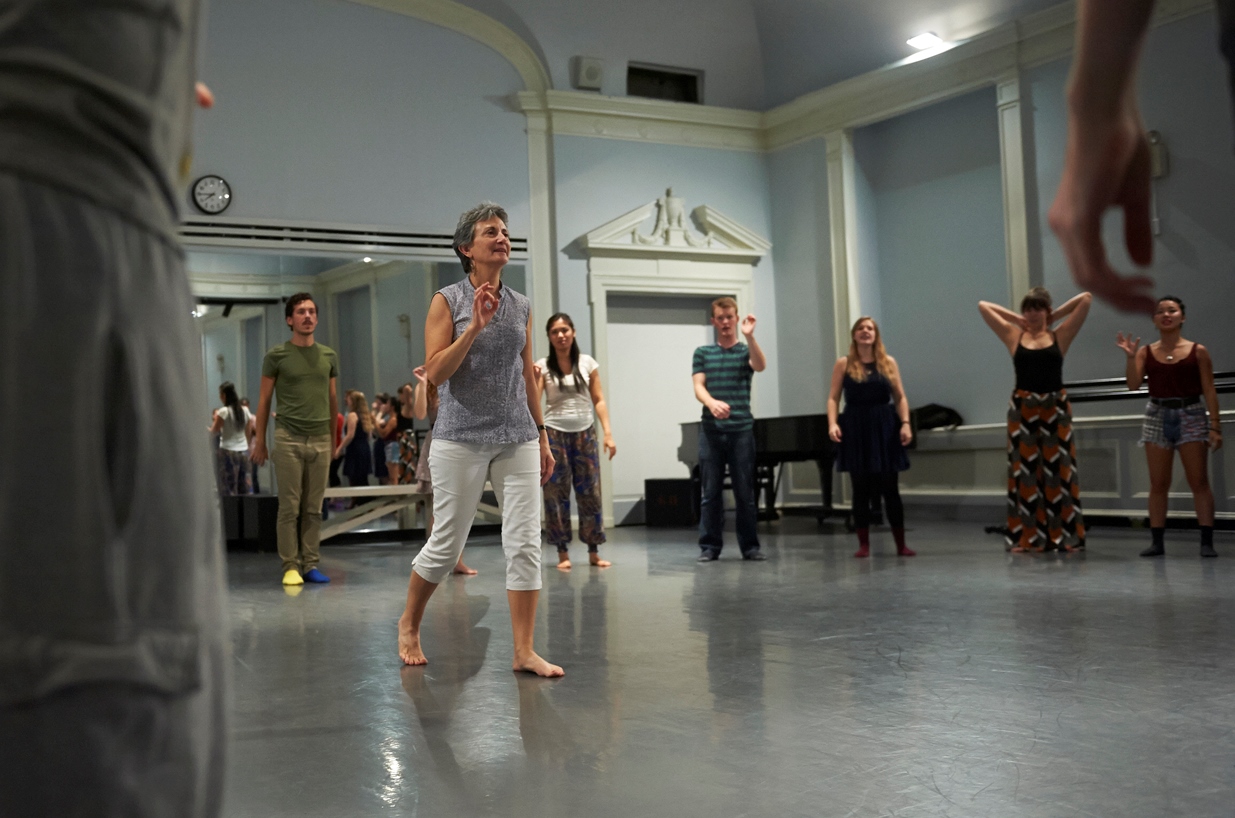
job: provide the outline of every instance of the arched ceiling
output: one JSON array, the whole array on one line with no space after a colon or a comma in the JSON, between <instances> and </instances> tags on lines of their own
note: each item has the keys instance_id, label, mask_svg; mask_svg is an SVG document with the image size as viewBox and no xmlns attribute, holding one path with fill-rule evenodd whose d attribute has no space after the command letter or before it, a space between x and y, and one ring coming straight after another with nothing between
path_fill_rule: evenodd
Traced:
<instances>
[{"instance_id":1,"label":"arched ceiling","mask_svg":"<svg viewBox=\"0 0 1235 818\"><path fill-rule=\"evenodd\" d=\"M922 32L932 31L948 41L966 40L1004 24L1059 4L1057 0L751 0L758 23L763 56L766 107L773 107L810 92L899 61L915 53L905 40Z\"/></svg>"},{"instance_id":2,"label":"arched ceiling","mask_svg":"<svg viewBox=\"0 0 1235 818\"><path fill-rule=\"evenodd\" d=\"M905 40L924 31L933 31L947 40L964 40L1057 4L1059 0L676 0L672 5L653 0L631 0L618 4L608 0L440 0L358 0L372 5L414 7L461 4L491 19L526 43L527 52L540 63L554 88L569 89L569 60L578 54L606 58L607 81L603 93L621 95L626 60L705 69L705 101L711 104L764 110L835 83L898 61L914 53Z\"/></svg>"}]
</instances>

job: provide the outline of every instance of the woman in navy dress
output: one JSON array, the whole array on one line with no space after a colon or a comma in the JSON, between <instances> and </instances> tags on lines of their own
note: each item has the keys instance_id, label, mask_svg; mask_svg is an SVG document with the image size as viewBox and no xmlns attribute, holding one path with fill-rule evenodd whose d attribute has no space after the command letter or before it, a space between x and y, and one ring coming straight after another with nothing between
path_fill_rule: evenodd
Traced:
<instances>
[{"instance_id":1,"label":"woman in navy dress","mask_svg":"<svg viewBox=\"0 0 1235 818\"><path fill-rule=\"evenodd\" d=\"M829 435L838 445L837 469L850 474L853 491L852 504L854 524L859 541L858 558L869 557L870 498L876 493L881 493L899 556L914 556L915 552L905 545L903 504L899 494L898 474L909 466L905 448L912 440L908 405L895 360L885 353L877 324L871 317L862 317L852 326L850 353L838 359L834 367L828 403ZM838 414L842 391L845 399L844 413Z\"/></svg>"}]
</instances>

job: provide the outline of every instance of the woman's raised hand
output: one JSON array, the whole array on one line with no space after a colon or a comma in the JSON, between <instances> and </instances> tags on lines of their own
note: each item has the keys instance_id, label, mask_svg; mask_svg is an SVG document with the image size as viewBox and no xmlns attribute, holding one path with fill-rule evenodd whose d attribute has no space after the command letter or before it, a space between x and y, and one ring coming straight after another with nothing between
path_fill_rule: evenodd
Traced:
<instances>
[{"instance_id":1,"label":"woman's raised hand","mask_svg":"<svg viewBox=\"0 0 1235 818\"><path fill-rule=\"evenodd\" d=\"M491 283L485 283L476 289L474 297L472 312L472 322L478 331L484 329L496 313L499 305L499 296Z\"/></svg>"},{"instance_id":2,"label":"woman's raised hand","mask_svg":"<svg viewBox=\"0 0 1235 818\"><path fill-rule=\"evenodd\" d=\"M1134 340L1130 333L1127 337L1121 332L1117 332L1117 346L1130 358L1134 357L1137 353L1139 349L1141 339L1138 337Z\"/></svg>"},{"instance_id":3,"label":"woman's raised hand","mask_svg":"<svg viewBox=\"0 0 1235 818\"><path fill-rule=\"evenodd\" d=\"M426 366L422 365L414 368L413 373L414 377L421 383L427 383L427 371Z\"/></svg>"}]
</instances>

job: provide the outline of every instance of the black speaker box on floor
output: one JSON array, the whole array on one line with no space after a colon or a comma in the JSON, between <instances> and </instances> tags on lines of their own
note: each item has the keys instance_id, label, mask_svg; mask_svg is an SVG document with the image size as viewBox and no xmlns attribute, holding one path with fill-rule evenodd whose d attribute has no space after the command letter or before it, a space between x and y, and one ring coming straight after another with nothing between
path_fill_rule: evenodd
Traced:
<instances>
[{"instance_id":1,"label":"black speaker box on floor","mask_svg":"<svg viewBox=\"0 0 1235 818\"><path fill-rule=\"evenodd\" d=\"M274 495L259 495L242 495L242 519L243 539L256 544L256 550L273 552L277 551L277 531L278 497Z\"/></svg>"},{"instance_id":2,"label":"black speaker box on floor","mask_svg":"<svg viewBox=\"0 0 1235 818\"><path fill-rule=\"evenodd\" d=\"M242 496L225 495L220 498L222 521L222 528L225 541L230 544L243 539L242 506Z\"/></svg>"},{"instance_id":3,"label":"black speaker box on floor","mask_svg":"<svg viewBox=\"0 0 1235 818\"><path fill-rule=\"evenodd\" d=\"M693 481L689 478L676 478L672 479L645 479L645 522L648 527L690 527L698 523L697 514L693 506Z\"/></svg>"}]
</instances>

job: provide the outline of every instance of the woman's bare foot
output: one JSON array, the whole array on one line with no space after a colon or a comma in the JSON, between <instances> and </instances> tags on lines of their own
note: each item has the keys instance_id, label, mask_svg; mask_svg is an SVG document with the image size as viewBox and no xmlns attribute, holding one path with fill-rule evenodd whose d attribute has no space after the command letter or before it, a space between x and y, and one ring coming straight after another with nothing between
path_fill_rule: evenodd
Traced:
<instances>
[{"instance_id":1,"label":"woman's bare foot","mask_svg":"<svg viewBox=\"0 0 1235 818\"><path fill-rule=\"evenodd\" d=\"M460 558L452 572L453 574L462 575L473 576L478 574L478 571L467 566L463 562Z\"/></svg>"},{"instance_id":2,"label":"woman's bare foot","mask_svg":"<svg viewBox=\"0 0 1235 818\"><path fill-rule=\"evenodd\" d=\"M559 559L557 565L558 570L567 571L572 569L572 564L567 553L563 552L559 552Z\"/></svg>"},{"instance_id":3,"label":"woman's bare foot","mask_svg":"<svg viewBox=\"0 0 1235 818\"><path fill-rule=\"evenodd\" d=\"M590 565L601 568L606 568L612 565L611 561L604 560L599 557L598 553L593 552L589 554L589 561Z\"/></svg>"},{"instance_id":4,"label":"woman's bare foot","mask_svg":"<svg viewBox=\"0 0 1235 818\"><path fill-rule=\"evenodd\" d=\"M400 618L398 625L398 647L401 660L407 665L427 665L427 660L421 649L419 638L419 634L412 629L410 618L405 615Z\"/></svg>"},{"instance_id":5,"label":"woman's bare foot","mask_svg":"<svg viewBox=\"0 0 1235 818\"><path fill-rule=\"evenodd\" d=\"M516 672L527 672L543 677L554 678L564 676L564 671L561 667L551 664L534 652L521 661L517 656L512 664L512 670Z\"/></svg>"}]
</instances>

